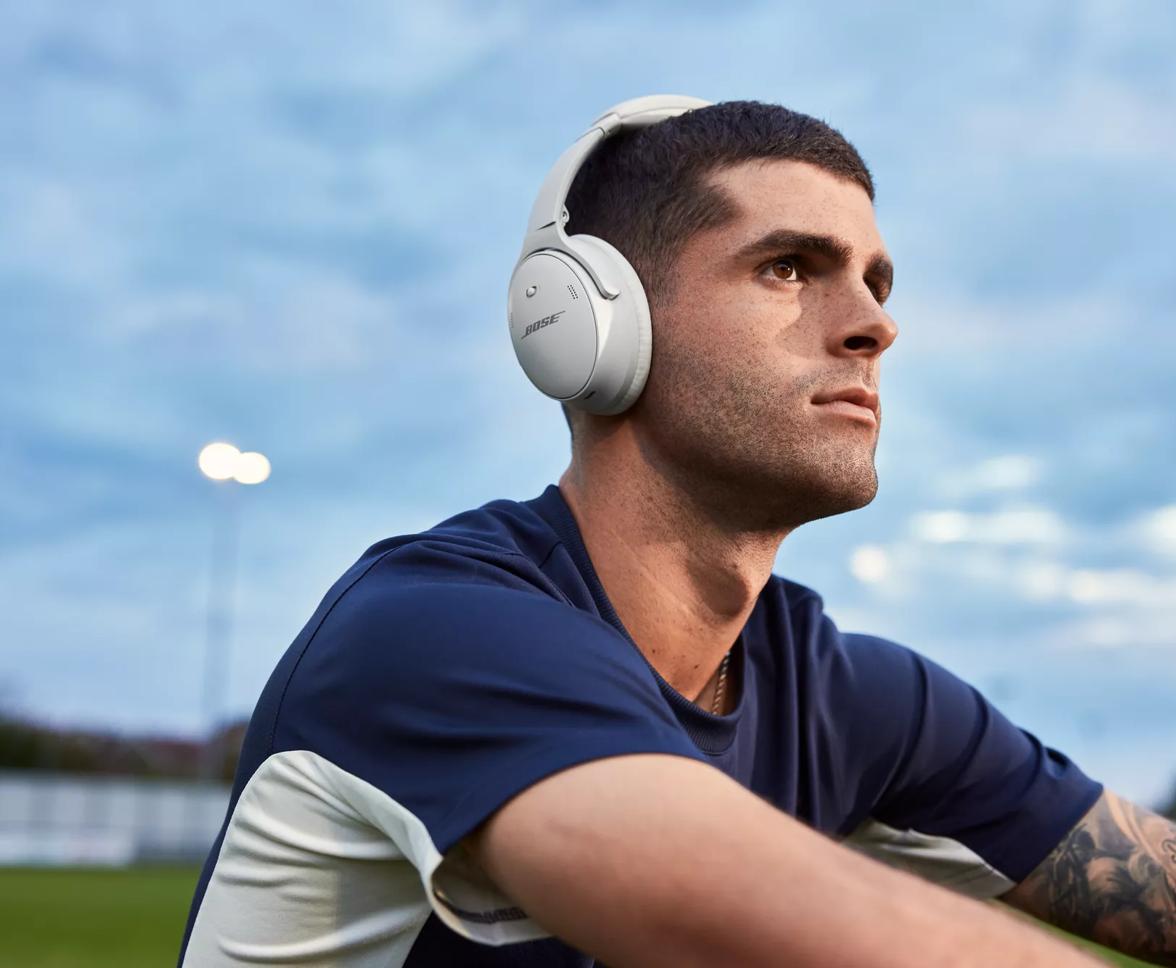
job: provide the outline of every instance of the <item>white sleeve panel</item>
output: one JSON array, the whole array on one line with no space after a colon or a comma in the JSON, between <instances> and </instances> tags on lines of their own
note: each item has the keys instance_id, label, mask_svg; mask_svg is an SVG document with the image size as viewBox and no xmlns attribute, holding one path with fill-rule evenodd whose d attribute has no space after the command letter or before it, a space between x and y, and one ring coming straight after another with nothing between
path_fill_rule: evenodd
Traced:
<instances>
[{"instance_id":1,"label":"white sleeve panel","mask_svg":"<svg viewBox=\"0 0 1176 968\"><path fill-rule=\"evenodd\" d=\"M913 830L899 830L869 818L845 839L845 845L886 864L920 876L924 879L972 897L986 899L998 896L1013 888L1015 883L962 843L946 837L929 835Z\"/></svg>"},{"instance_id":2,"label":"white sleeve panel","mask_svg":"<svg viewBox=\"0 0 1176 968\"><path fill-rule=\"evenodd\" d=\"M265 964L330 965L342 968L401 968L431 910L454 931L478 943L500 945L550 936L505 897L455 848L444 862L421 820L370 784L309 751L289 751L270 756L252 776L236 804L194 925L185 958L184 966L232 966Z\"/></svg>"}]
</instances>

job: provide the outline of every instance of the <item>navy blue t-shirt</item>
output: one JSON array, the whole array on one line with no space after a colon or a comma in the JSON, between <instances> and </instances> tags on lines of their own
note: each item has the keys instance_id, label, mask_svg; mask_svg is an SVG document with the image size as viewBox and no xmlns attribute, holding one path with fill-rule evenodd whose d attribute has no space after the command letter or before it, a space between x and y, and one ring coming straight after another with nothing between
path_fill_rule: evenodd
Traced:
<instances>
[{"instance_id":1,"label":"navy blue t-shirt","mask_svg":"<svg viewBox=\"0 0 1176 968\"><path fill-rule=\"evenodd\" d=\"M202 966L269 962L358 966L591 966L592 959L549 935L506 897L471 861L460 841L513 796L560 769L603 757L635 753L678 754L710 764L782 810L858 850L974 896L996 897L1027 876L1093 803L1102 789L1066 758L1011 724L973 688L910 649L875 637L839 632L812 590L772 575L732 650L730 681L738 696L731 714L714 716L680 695L650 666L617 617L594 571L573 516L555 485L530 502L495 501L418 533L376 543L337 581L273 672L251 719L224 826L205 864L189 918L180 964Z\"/></svg>"}]
</instances>

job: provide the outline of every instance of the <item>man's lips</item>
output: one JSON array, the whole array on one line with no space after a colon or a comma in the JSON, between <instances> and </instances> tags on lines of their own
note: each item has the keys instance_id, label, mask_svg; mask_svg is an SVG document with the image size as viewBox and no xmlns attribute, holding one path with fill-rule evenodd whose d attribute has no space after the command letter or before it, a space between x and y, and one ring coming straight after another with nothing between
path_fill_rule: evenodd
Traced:
<instances>
[{"instance_id":1,"label":"man's lips","mask_svg":"<svg viewBox=\"0 0 1176 968\"><path fill-rule=\"evenodd\" d=\"M878 395L861 387L849 387L817 395L811 402L826 412L840 415L877 425L878 420L879 402Z\"/></svg>"}]
</instances>

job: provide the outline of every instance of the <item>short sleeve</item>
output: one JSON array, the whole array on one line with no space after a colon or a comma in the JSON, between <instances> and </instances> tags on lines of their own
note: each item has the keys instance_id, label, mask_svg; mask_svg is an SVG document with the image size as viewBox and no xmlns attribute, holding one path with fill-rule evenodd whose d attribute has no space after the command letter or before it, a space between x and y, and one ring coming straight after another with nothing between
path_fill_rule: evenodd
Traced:
<instances>
[{"instance_id":1,"label":"short sleeve","mask_svg":"<svg viewBox=\"0 0 1176 968\"><path fill-rule=\"evenodd\" d=\"M1046 746L1033 735L1015 726L975 689L938 664L902 646L870 636L843 635L842 643L860 721L852 731L867 815L849 838L850 844L878 858L974 896L989 897L1004 893L1027 876L1057 845L1095 801L1103 789L1063 754Z\"/></svg>"},{"instance_id":2,"label":"short sleeve","mask_svg":"<svg viewBox=\"0 0 1176 968\"><path fill-rule=\"evenodd\" d=\"M515 795L555 772L590 760L633 753L662 753L704 760L669 710L646 663L626 637L598 617L517 582L478 581L468 574L456 580L402 580L393 564L375 567L336 602L307 647L291 679L278 721L275 749L312 750L361 784L365 814L394 833L420 872L433 910L455 931L485 943L498 944L546 936L473 868L455 845Z\"/></svg>"}]
</instances>

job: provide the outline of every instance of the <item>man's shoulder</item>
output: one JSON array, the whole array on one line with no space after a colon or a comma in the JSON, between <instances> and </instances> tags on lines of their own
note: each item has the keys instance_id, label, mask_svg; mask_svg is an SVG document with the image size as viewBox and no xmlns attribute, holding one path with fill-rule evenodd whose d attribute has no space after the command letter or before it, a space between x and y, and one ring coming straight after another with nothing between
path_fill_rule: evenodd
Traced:
<instances>
[{"instance_id":1,"label":"man's shoulder","mask_svg":"<svg viewBox=\"0 0 1176 968\"><path fill-rule=\"evenodd\" d=\"M384 539L369 547L351 570L379 564L393 565L399 574L406 575L414 570L437 577L450 573L463 579L479 578L493 580L493 565L517 572L520 558L538 567L561 539L529 502L500 499L455 514L424 530ZM473 571L466 566L471 561L492 567Z\"/></svg>"},{"instance_id":2,"label":"man's shoulder","mask_svg":"<svg viewBox=\"0 0 1176 968\"><path fill-rule=\"evenodd\" d=\"M388 655L387 644L395 641L399 655L409 650L438 648L447 653L474 648L502 634L521 642L536 636L619 635L595 612L573 605L564 587L567 577L545 566L562 539L530 502L499 500L451 516L424 531L389 538L372 545L332 586L304 631L303 640L315 639L316 647L353 654L376 652Z\"/></svg>"},{"instance_id":3,"label":"man's shoulder","mask_svg":"<svg viewBox=\"0 0 1176 968\"><path fill-rule=\"evenodd\" d=\"M440 710L459 700L492 716L492 698L514 690L530 695L551 692L565 676L591 682L594 665L640 675L641 659L621 634L598 615L573 605L543 570L543 542L557 541L535 533L518 541L513 523L500 521L519 512L498 501L499 507L487 506L454 516L425 531L374 544L333 587L284 656L267 687L276 708L279 700L286 723L318 722L326 709L336 718L374 717L380 710L418 708Z\"/></svg>"},{"instance_id":4,"label":"man's shoulder","mask_svg":"<svg viewBox=\"0 0 1176 968\"><path fill-rule=\"evenodd\" d=\"M772 573L761 592L754 612L769 638L786 640L791 645L818 641L837 631L826 614L824 598L817 591L796 581Z\"/></svg>"},{"instance_id":5,"label":"man's shoulder","mask_svg":"<svg viewBox=\"0 0 1176 968\"><path fill-rule=\"evenodd\" d=\"M498 585L524 590L543 587L541 566L560 538L528 502L500 499L455 514L426 529L385 538L371 545L333 584L323 603L414 590L418 595L432 589L443 593L445 586Z\"/></svg>"},{"instance_id":6,"label":"man's shoulder","mask_svg":"<svg viewBox=\"0 0 1176 968\"><path fill-rule=\"evenodd\" d=\"M824 610L824 598L815 590L791 579L772 573L761 594L761 600L774 599L788 611L802 610L819 614Z\"/></svg>"},{"instance_id":7,"label":"man's shoulder","mask_svg":"<svg viewBox=\"0 0 1176 968\"><path fill-rule=\"evenodd\" d=\"M842 629L827 611L824 597L813 588L772 573L760 597L760 606L771 638L795 651L797 660L802 652L831 672L850 669L859 679L865 669L873 675L891 675L909 678L921 656L909 647L877 635ZM780 641L781 633L786 637L786 642Z\"/></svg>"}]
</instances>

